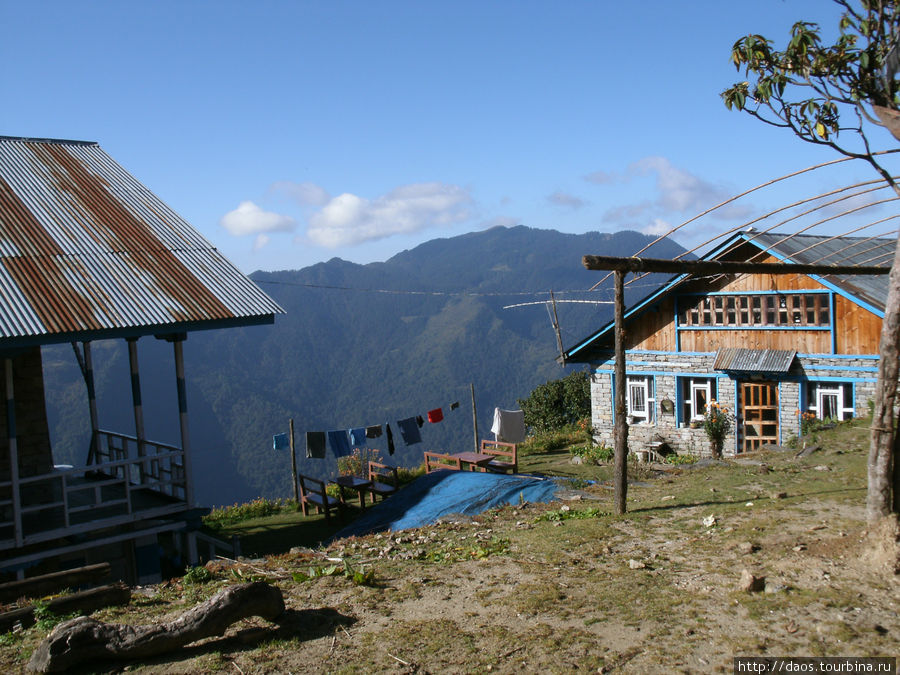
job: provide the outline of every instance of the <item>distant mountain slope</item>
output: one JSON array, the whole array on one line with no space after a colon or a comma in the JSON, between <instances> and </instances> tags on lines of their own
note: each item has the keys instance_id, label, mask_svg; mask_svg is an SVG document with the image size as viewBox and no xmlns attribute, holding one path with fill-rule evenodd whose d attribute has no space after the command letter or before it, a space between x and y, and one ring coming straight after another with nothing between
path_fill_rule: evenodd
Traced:
<instances>
[{"instance_id":1,"label":"distant mountain slope","mask_svg":"<svg viewBox=\"0 0 900 675\"><path fill-rule=\"evenodd\" d=\"M433 240L379 263L358 265L337 258L299 270L252 274L255 281L288 311L272 326L192 333L185 345L196 491L199 503L222 504L259 496L289 496L289 455L271 450L272 434L287 431L289 418L294 418L300 471L324 476L335 470L335 460L306 460L304 432L391 423L397 443L396 463L420 464L423 450L460 451L474 444L470 382L475 388L480 436L488 437L494 407L513 408L537 385L565 374L555 360L558 350L546 309L541 305L504 309L504 305L547 300L549 291L585 290L603 277L582 267L583 254L630 255L650 240L637 232L569 234L517 226ZM69 347L44 350L56 461L83 461L87 442L86 403L78 403L84 389ZM169 344L145 338L140 343L147 435L156 440L178 442L177 413L174 409L174 369ZM101 426L122 431L133 431L125 344L100 343L95 361L100 392ZM609 320L608 305L559 305L566 346ZM395 421L425 413L443 406L446 420L422 427L423 443L404 447ZM662 242L653 248L654 257L671 257L683 251L675 242ZM385 438L373 442L385 454ZM457 401L462 405L451 413L448 404Z\"/></svg>"}]
</instances>

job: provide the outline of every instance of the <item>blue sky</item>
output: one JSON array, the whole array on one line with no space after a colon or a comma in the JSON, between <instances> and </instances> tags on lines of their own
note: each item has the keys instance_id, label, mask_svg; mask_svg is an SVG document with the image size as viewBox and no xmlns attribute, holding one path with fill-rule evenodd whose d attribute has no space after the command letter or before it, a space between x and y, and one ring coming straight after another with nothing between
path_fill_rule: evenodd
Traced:
<instances>
[{"instance_id":1,"label":"blue sky","mask_svg":"<svg viewBox=\"0 0 900 675\"><path fill-rule=\"evenodd\" d=\"M196 227L245 271L301 268L336 256L359 263L382 260L422 242L499 225L524 225L570 232L634 230L654 232L681 222L724 198L781 175L837 156L724 107L718 93L741 78L728 60L732 43L747 32L763 33L783 45L792 22L802 18L834 27L838 10L823 0L589 2L465 1L404 2L172 0L132 2L0 0L2 135L94 140ZM753 195L714 217L705 218L680 237L688 245L763 211L844 184L875 177L860 164L821 172L785 187Z\"/></svg>"}]
</instances>

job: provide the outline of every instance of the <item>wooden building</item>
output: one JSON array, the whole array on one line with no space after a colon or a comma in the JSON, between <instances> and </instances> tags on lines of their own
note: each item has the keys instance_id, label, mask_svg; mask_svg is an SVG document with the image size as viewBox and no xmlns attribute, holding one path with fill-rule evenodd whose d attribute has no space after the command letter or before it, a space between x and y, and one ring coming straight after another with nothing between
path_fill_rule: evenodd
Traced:
<instances>
[{"instance_id":1,"label":"wooden building","mask_svg":"<svg viewBox=\"0 0 900 675\"><path fill-rule=\"evenodd\" d=\"M722 451L727 455L740 454L768 444L781 444L800 433L801 414L808 413L820 419L842 420L867 413L877 375L880 332L888 286L888 277L800 274L776 275L747 273L696 278L684 273L677 276L625 312L627 402L630 447L634 450L647 449L662 441L675 451L706 455L710 452L709 442L700 424L710 400L728 408L737 422ZM739 233L704 258L709 260L832 265L889 266L897 240L799 235L790 237L748 231ZM592 422L597 442L613 446L614 328L612 321L565 352L566 363L589 363L592 369Z\"/></svg>"},{"instance_id":2,"label":"wooden building","mask_svg":"<svg viewBox=\"0 0 900 675\"><path fill-rule=\"evenodd\" d=\"M190 331L270 323L282 309L219 253L215 247L105 153L95 142L0 137L0 391L7 404L0 418L0 580L102 561L113 561L116 576L139 583L160 577L160 536L166 533L187 562L196 558L194 531L199 518L193 503L190 442L182 344ZM92 436L80 466L63 466L54 460L47 420L41 347L70 342L78 358L85 381L85 415L90 417ZM151 441L145 436L138 353L140 339L165 339L174 348L173 396L177 396L181 447ZM99 429L91 344L95 340L127 340L131 379L121 384L132 392L135 431Z\"/></svg>"}]
</instances>

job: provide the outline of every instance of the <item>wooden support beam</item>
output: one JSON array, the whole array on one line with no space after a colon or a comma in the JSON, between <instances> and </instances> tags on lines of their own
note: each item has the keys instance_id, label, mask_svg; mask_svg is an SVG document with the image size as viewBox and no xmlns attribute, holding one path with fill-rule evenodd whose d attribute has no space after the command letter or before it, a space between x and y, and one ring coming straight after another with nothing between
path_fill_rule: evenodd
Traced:
<instances>
[{"instance_id":1,"label":"wooden support beam","mask_svg":"<svg viewBox=\"0 0 900 675\"><path fill-rule=\"evenodd\" d=\"M183 353L183 342L185 338L178 334L173 341L173 345L176 374L176 379L179 415L181 445L183 453L183 462L185 486L185 500L189 508L193 506L193 488L192 461L190 444L189 423Z\"/></svg>"},{"instance_id":2,"label":"wooden support beam","mask_svg":"<svg viewBox=\"0 0 900 675\"><path fill-rule=\"evenodd\" d=\"M834 275L888 275L891 267L853 266L848 265L840 266L813 264L773 263L757 263L741 261L697 260L669 260L665 259L584 255L583 264L586 269L596 271L613 271L704 275L719 274L774 274L778 275L797 274Z\"/></svg>"},{"instance_id":3,"label":"wooden support beam","mask_svg":"<svg viewBox=\"0 0 900 675\"><path fill-rule=\"evenodd\" d=\"M23 543L22 515L21 511L19 473L19 466L16 425L13 366L13 358L5 358L4 365L6 408L6 416L10 470L12 510L14 529L14 538L17 547L21 547Z\"/></svg>"},{"instance_id":4,"label":"wooden support beam","mask_svg":"<svg viewBox=\"0 0 900 675\"><path fill-rule=\"evenodd\" d=\"M137 439L137 457L144 457L146 437L142 404L137 346L137 338L129 338L127 341L128 347L134 417L135 423L135 435ZM146 479L147 467L143 462L139 465L140 481L143 485Z\"/></svg>"},{"instance_id":5,"label":"wooden support beam","mask_svg":"<svg viewBox=\"0 0 900 675\"><path fill-rule=\"evenodd\" d=\"M627 383L626 376L624 315L625 310L624 295L624 271L616 270L614 280L615 300L615 356L614 375L615 379L614 436L614 507L617 514L626 513L628 432L626 397Z\"/></svg>"}]
</instances>

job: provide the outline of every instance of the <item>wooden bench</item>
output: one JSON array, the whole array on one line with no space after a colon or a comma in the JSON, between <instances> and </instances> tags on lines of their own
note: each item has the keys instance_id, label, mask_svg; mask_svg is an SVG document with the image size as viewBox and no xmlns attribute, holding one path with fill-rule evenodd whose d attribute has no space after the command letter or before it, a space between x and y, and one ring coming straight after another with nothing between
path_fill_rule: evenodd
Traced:
<instances>
[{"instance_id":1,"label":"wooden bench","mask_svg":"<svg viewBox=\"0 0 900 675\"><path fill-rule=\"evenodd\" d=\"M484 466L489 471L497 473L517 473L517 445L515 444L500 441L482 440L480 444L481 452L485 454L494 455L496 458Z\"/></svg>"},{"instance_id":2,"label":"wooden bench","mask_svg":"<svg viewBox=\"0 0 900 675\"><path fill-rule=\"evenodd\" d=\"M462 467L459 458L453 457L447 454L443 454L430 452L424 452L426 473L430 473L434 471L450 469L451 470L461 470Z\"/></svg>"},{"instance_id":3,"label":"wooden bench","mask_svg":"<svg viewBox=\"0 0 900 675\"><path fill-rule=\"evenodd\" d=\"M336 510L340 519L343 519L343 504L341 500L327 494L325 481L298 473L299 489L302 512L305 516L309 516L309 505L313 504L316 508L318 513L324 513L326 524L329 520L331 511Z\"/></svg>"},{"instance_id":4,"label":"wooden bench","mask_svg":"<svg viewBox=\"0 0 900 675\"><path fill-rule=\"evenodd\" d=\"M397 468L378 462L368 461L368 478L371 484L367 489L372 495L372 503L375 503L378 496L384 499L396 492L399 486L399 482Z\"/></svg>"}]
</instances>

